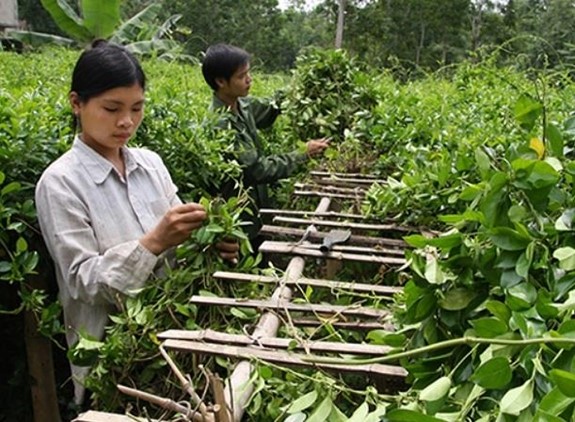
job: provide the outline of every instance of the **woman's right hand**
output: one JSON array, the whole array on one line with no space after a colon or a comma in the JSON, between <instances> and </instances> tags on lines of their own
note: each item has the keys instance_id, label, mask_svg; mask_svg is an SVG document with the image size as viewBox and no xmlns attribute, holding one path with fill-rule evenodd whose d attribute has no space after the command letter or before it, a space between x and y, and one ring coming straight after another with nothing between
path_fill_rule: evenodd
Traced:
<instances>
[{"instance_id":1,"label":"woman's right hand","mask_svg":"<svg viewBox=\"0 0 575 422\"><path fill-rule=\"evenodd\" d=\"M204 207L196 203L186 203L177 205L168 210L155 228L140 239L140 243L151 252L158 255L170 248L178 245L188 239L192 231L200 227L207 216Z\"/></svg>"}]
</instances>

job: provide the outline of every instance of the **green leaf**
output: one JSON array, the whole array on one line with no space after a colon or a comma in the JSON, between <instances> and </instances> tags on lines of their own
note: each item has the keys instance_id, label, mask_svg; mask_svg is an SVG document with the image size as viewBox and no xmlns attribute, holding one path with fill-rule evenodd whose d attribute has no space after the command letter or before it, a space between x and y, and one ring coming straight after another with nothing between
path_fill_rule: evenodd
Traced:
<instances>
[{"instance_id":1,"label":"green leaf","mask_svg":"<svg viewBox=\"0 0 575 422\"><path fill-rule=\"evenodd\" d=\"M489 188L481 204L481 211L484 215L484 224L488 227L493 227L506 224L508 210L511 205L510 204L509 196L507 191L508 175L502 172L496 172L491 178L489 182Z\"/></svg>"},{"instance_id":2,"label":"green leaf","mask_svg":"<svg viewBox=\"0 0 575 422\"><path fill-rule=\"evenodd\" d=\"M0 261L0 273L3 273L8 272L12 269L12 265L10 262L4 261Z\"/></svg>"},{"instance_id":3,"label":"green leaf","mask_svg":"<svg viewBox=\"0 0 575 422\"><path fill-rule=\"evenodd\" d=\"M420 413L416 411L405 409L396 409L389 412L386 416L386 420L390 422L445 422L440 419Z\"/></svg>"},{"instance_id":4,"label":"green leaf","mask_svg":"<svg viewBox=\"0 0 575 422\"><path fill-rule=\"evenodd\" d=\"M528 407L533 402L533 384L532 380L527 380L525 383L508 391L502 398L500 402L500 406L501 412L513 415L518 416L520 412Z\"/></svg>"},{"instance_id":5,"label":"green leaf","mask_svg":"<svg viewBox=\"0 0 575 422\"><path fill-rule=\"evenodd\" d=\"M503 303L499 301L494 300L490 300L485 303L485 307L497 318L502 322L507 323L511 317L511 312L509 308Z\"/></svg>"},{"instance_id":6,"label":"green leaf","mask_svg":"<svg viewBox=\"0 0 575 422\"><path fill-rule=\"evenodd\" d=\"M541 400L539 406L539 410L555 415L559 415L572 404L575 402L575 398L567 396L562 393L560 389L556 387L547 393Z\"/></svg>"},{"instance_id":7,"label":"green leaf","mask_svg":"<svg viewBox=\"0 0 575 422\"><path fill-rule=\"evenodd\" d=\"M436 308L437 300L432 292L428 292L423 294L416 300L410 305L407 311L406 319L413 323L418 322L426 318L433 313Z\"/></svg>"},{"instance_id":8,"label":"green leaf","mask_svg":"<svg viewBox=\"0 0 575 422\"><path fill-rule=\"evenodd\" d=\"M0 192L0 196L3 196L16 191L20 190L21 186L21 184L17 182L12 182L4 186Z\"/></svg>"},{"instance_id":9,"label":"green leaf","mask_svg":"<svg viewBox=\"0 0 575 422\"><path fill-rule=\"evenodd\" d=\"M442 284L449 280L453 278L453 276L447 272L443 271L440 265L438 259L434 256L428 253L427 257L425 271L425 277L427 281L431 284Z\"/></svg>"},{"instance_id":10,"label":"green leaf","mask_svg":"<svg viewBox=\"0 0 575 422\"><path fill-rule=\"evenodd\" d=\"M284 422L303 422L305 421L307 417L305 413L299 412L298 413L292 414L285 419Z\"/></svg>"},{"instance_id":11,"label":"green leaf","mask_svg":"<svg viewBox=\"0 0 575 422\"><path fill-rule=\"evenodd\" d=\"M565 396L570 397L575 397L575 374L570 372L559 369L554 369L549 372L550 379L556 384L559 389Z\"/></svg>"},{"instance_id":12,"label":"green leaf","mask_svg":"<svg viewBox=\"0 0 575 422\"><path fill-rule=\"evenodd\" d=\"M347 422L364 422L369 412L369 407L367 403L363 402L354 412Z\"/></svg>"},{"instance_id":13,"label":"green leaf","mask_svg":"<svg viewBox=\"0 0 575 422\"><path fill-rule=\"evenodd\" d=\"M536 413L531 420L535 422L567 422L566 420L562 418L546 412L541 410L542 409L538 409Z\"/></svg>"},{"instance_id":14,"label":"green leaf","mask_svg":"<svg viewBox=\"0 0 575 422\"><path fill-rule=\"evenodd\" d=\"M332 403L332 409L330 414L329 415L327 420L330 422L349 422L349 420L347 417L336 405Z\"/></svg>"},{"instance_id":15,"label":"green leaf","mask_svg":"<svg viewBox=\"0 0 575 422\"><path fill-rule=\"evenodd\" d=\"M573 136L575 135L575 115L574 115L565 120L564 125L564 130L563 128L564 133L568 135Z\"/></svg>"},{"instance_id":16,"label":"green leaf","mask_svg":"<svg viewBox=\"0 0 575 422\"><path fill-rule=\"evenodd\" d=\"M485 389L500 389L506 386L512 380L512 370L508 360L506 357L501 356L499 357L495 357L480 365L475 371L471 379Z\"/></svg>"},{"instance_id":17,"label":"green leaf","mask_svg":"<svg viewBox=\"0 0 575 422\"><path fill-rule=\"evenodd\" d=\"M318 396L317 392L314 390L297 399L288 407L287 412L291 414L300 412L312 406L315 402Z\"/></svg>"},{"instance_id":18,"label":"green leaf","mask_svg":"<svg viewBox=\"0 0 575 422\"><path fill-rule=\"evenodd\" d=\"M331 413L333 407L333 403L328 395L320 404L309 417L305 422L322 422L326 421Z\"/></svg>"},{"instance_id":19,"label":"green leaf","mask_svg":"<svg viewBox=\"0 0 575 422\"><path fill-rule=\"evenodd\" d=\"M443 376L433 382L426 387L420 392L419 396L420 400L431 402L439 400L446 396L448 394L451 387L451 380L448 376Z\"/></svg>"},{"instance_id":20,"label":"green leaf","mask_svg":"<svg viewBox=\"0 0 575 422\"><path fill-rule=\"evenodd\" d=\"M524 278L527 278L530 269L532 265L533 256L534 254L535 242L530 242L525 251L521 254L516 264L515 270L518 275Z\"/></svg>"},{"instance_id":21,"label":"green leaf","mask_svg":"<svg viewBox=\"0 0 575 422\"><path fill-rule=\"evenodd\" d=\"M60 29L73 38L80 41L86 42L90 41L94 38L92 33L84 25L81 19L65 0L41 0L42 5L50 14Z\"/></svg>"},{"instance_id":22,"label":"green leaf","mask_svg":"<svg viewBox=\"0 0 575 422\"><path fill-rule=\"evenodd\" d=\"M421 235L410 235L403 238L406 243L410 246L421 249L422 248L424 248L427 244L429 240L429 238L427 238Z\"/></svg>"},{"instance_id":23,"label":"green leaf","mask_svg":"<svg viewBox=\"0 0 575 422\"><path fill-rule=\"evenodd\" d=\"M459 199L463 201L472 201L480 195L483 191L478 185L469 185L471 186L466 186L461 192L459 196Z\"/></svg>"},{"instance_id":24,"label":"green leaf","mask_svg":"<svg viewBox=\"0 0 575 422\"><path fill-rule=\"evenodd\" d=\"M446 292L443 298L438 300L438 305L442 308L447 310L454 311L465 309L477 295L476 292L463 287L452 289Z\"/></svg>"},{"instance_id":25,"label":"green leaf","mask_svg":"<svg viewBox=\"0 0 575 422\"><path fill-rule=\"evenodd\" d=\"M531 243L532 239L529 237L524 236L518 232L510 228L506 227L498 227L490 230L488 235L494 245L504 250L509 251L515 251L524 250Z\"/></svg>"},{"instance_id":26,"label":"green leaf","mask_svg":"<svg viewBox=\"0 0 575 422\"><path fill-rule=\"evenodd\" d=\"M488 338L493 338L498 336L507 332L508 328L506 324L502 322L498 319L493 317L485 317L470 321L471 324L476 332L478 336Z\"/></svg>"},{"instance_id":27,"label":"green leaf","mask_svg":"<svg viewBox=\"0 0 575 422\"><path fill-rule=\"evenodd\" d=\"M571 271L575 269L575 249L570 247L563 247L556 249L553 253L553 257L559 260L559 264L560 268L567 271Z\"/></svg>"},{"instance_id":28,"label":"green leaf","mask_svg":"<svg viewBox=\"0 0 575 422\"><path fill-rule=\"evenodd\" d=\"M516 310L526 309L530 307L536 303L537 297L537 291L535 287L531 284L527 282L522 282L507 289L506 292L507 295L506 302L511 309Z\"/></svg>"},{"instance_id":29,"label":"green leaf","mask_svg":"<svg viewBox=\"0 0 575 422\"><path fill-rule=\"evenodd\" d=\"M26 241L23 237L19 237L16 243L16 248L17 252L21 252L20 253L25 251L28 249L28 245Z\"/></svg>"},{"instance_id":30,"label":"green leaf","mask_svg":"<svg viewBox=\"0 0 575 422\"><path fill-rule=\"evenodd\" d=\"M557 126L551 123L547 125L546 132L546 137L549 142L550 149L552 153L555 157L563 157L564 141L561 132Z\"/></svg>"},{"instance_id":31,"label":"green leaf","mask_svg":"<svg viewBox=\"0 0 575 422\"><path fill-rule=\"evenodd\" d=\"M463 238L461 233L457 232L453 232L448 234L442 235L428 240L427 244L441 249L446 252L457 246L461 245Z\"/></svg>"},{"instance_id":32,"label":"green leaf","mask_svg":"<svg viewBox=\"0 0 575 422\"><path fill-rule=\"evenodd\" d=\"M573 222L575 215L575 209L571 208L564 211L560 217L555 221L555 229L559 231L569 231L573 229Z\"/></svg>"},{"instance_id":33,"label":"green leaf","mask_svg":"<svg viewBox=\"0 0 575 422\"><path fill-rule=\"evenodd\" d=\"M373 344L388 345L392 347L403 347L407 337L403 334L390 332L383 330L372 330L367 334L367 339Z\"/></svg>"},{"instance_id":34,"label":"green leaf","mask_svg":"<svg viewBox=\"0 0 575 422\"><path fill-rule=\"evenodd\" d=\"M488 177L491 166L491 163L488 155L480 148L475 148L475 159L477 163L481 176L482 174L482 179L486 179Z\"/></svg>"},{"instance_id":35,"label":"green leaf","mask_svg":"<svg viewBox=\"0 0 575 422\"><path fill-rule=\"evenodd\" d=\"M108 0L104 1L98 0L82 0L81 5L82 12L84 19L84 25L90 32L94 38L102 38L106 39L110 37L121 21L120 10L121 0Z\"/></svg>"},{"instance_id":36,"label":"green leaf","mask_svg":"<svg viewBox=\"0 0 575 422\"><path fill-rule=\"evenodd\" d=\"M517 101L514 106L514 112L515 118L521 127L528 131L531 131L537 119L542 113L543 109L543 105L538 101L534 99L530 96L526 94L522 94Z\"/></svg>"}]
</instances>

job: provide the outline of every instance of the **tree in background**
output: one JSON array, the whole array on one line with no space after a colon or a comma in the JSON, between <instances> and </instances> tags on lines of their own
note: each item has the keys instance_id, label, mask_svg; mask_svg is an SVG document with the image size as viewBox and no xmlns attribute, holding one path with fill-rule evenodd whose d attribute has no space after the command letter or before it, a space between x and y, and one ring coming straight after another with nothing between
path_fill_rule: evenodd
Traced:
<instances>
[{"instance_id":1,"label":"tree in background","mask_svg":"<svg viewBox=\"0 0 575 422\"><path fill-rule=\"evenodd\" d=\"M45 33L63 36L64 34L56 24L50 15L38 0L18 0L18 14L23 21L25 21L27 29L37 32Z\"/></svg>"},{"instance_id":2,"label":"tree in background","mask_svg":"<svg viewBox=\"0 0 575 422\"><path fill-rule=\"evenodd\" d=\"M412 70L416 69L433 70L475 56L477 51L488 52L503 45L499 55L500 60L513 63L523 67L562 66L569 65L575 58L575 5L569 0L346 0L346 12L342 43L342 47L352 54L375 66ZM120 18L124 21L153 3L162 4L160 20L178 14L182 16L177 25L190 29L174 36L184 45L186 53L199 59L209 45L219 42L236 44L251 52L255 63L270 71L286 70L292 68L300 51L309 46L332 48L336 34L339 0L325 0L312 9L306 8L304 0L291 0L285 9L279 9L278 0L173 0L164 2L149 0L116 0L105 4L120 3ZM39 7L37 0L20 0L20 15L36 31L58 33L56 26ZM82 18L82 12L92 1L77 2L69 0L69 8ZM68 5L65 0L41 0L53 9L63 4Z\"/></svg>"}]
</instances>

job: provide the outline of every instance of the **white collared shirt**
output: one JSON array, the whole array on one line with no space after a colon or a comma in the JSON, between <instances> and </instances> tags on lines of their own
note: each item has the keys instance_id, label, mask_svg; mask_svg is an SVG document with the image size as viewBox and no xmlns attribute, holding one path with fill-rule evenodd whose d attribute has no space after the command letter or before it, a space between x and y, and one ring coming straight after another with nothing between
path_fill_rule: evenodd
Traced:
<instances>
[{"instance_id":1,"label":"white collared shirt","mask_svg":"<svg viewBox=\"0 0 575 422\"><path fill-rule=\"evenodd\" d=\"M158 155L145 149L123 148L122 152L125 164L125 179L110 162L76 137L71 149L54 162L45 170L36 187L36 206L41 230L48 249L54 261L59 291L59 298L63 307L67 341L70 347L77 342L80 330L102 340L109 313L114 312L117 294L132 295L142 288L155 270L162 267L165 255L156 256L141 245L139 239L156 226L164 214L173 206L181 202L167 169ZM87 368L79 368L72 365L73 376L82 380L87 372ZM83 398L83 387L75 382L77 402Z\"/></svg>"}]
</instances>

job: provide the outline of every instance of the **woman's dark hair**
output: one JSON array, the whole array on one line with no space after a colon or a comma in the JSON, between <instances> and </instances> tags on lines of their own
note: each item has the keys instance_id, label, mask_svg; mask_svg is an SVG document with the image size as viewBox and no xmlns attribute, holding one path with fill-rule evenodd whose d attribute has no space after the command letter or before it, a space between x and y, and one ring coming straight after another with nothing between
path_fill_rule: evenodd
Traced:
<instances>
[{"instance_id":1,"label":"woman's dark hair","mask_svg":"<svg viewBox=\"0 0 575 422\"><path fill-rule=\"evenodd\" d=\"M102 40L97 40L92 43L91 47L83 52L75 65L72 76L71 91L76 92L80 100L84 102L108 90L120 87L128 87L138 83L145 90L145 75L138 60L131 53L121 46Z\"/></svg>"},{"instance_id":2,"label":"woman's dark hair","mask_svg":"<svg viewBox=\"0 0 575 422\"><path fill-rule=\"evenodd\" d=\"M205 54L202 64L202 72L205 80L212 90L217 91L218 87L216 79L222 78L228 81L239 68L250 62L250 55L244 50L238 47L226 44L216 44L209 47Z\"/></svg>"}]
</instances>

